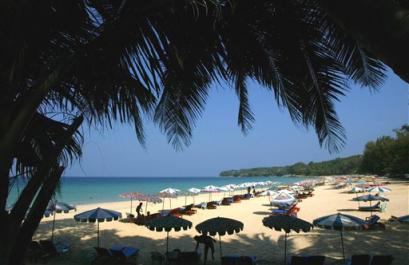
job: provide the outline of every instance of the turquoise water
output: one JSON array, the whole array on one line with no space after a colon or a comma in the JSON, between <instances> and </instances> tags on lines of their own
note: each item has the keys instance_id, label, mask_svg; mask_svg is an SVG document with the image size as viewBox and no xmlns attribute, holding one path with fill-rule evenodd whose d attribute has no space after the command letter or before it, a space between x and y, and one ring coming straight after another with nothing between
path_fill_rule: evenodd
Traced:
<instances>
[{"instance_id":1,"label":"turquoise water","mask_svg":"<svg viewBox=\"0 0 409 265\"><path fill-rule=\"evenodd\" d=\"M147 194L155 194L164 189L170 187L182 190L183 191L193 187L198 188L202 188L208 185L222 186L228 184L238 184L246 182L256 182L268 180L285 184L304 180L304 178L296 177L243 177L239 178L229 177L64 177L61 182L60 189L56 196L58 200L74 204L81 204L105 202L120 201L125 200L119 197L119 194L125 192L139 192ZM13 187L8 205L11 205L25 184L20 184Z\"/></svg>"}]
</instances>

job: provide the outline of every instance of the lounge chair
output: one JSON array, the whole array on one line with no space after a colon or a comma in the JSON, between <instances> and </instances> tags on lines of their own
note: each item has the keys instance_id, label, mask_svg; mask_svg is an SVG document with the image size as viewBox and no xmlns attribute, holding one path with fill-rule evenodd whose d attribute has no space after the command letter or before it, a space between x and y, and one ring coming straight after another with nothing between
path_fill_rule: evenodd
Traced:
<instances>
[{"instance_id":1,"label":"lounge chair","mask_svg":"<svg viewBox=\"0 0 409 265\"><path fill-rule=\"evenodd\" d=\"M185 207L183 210L180 210L180 213L184 215L190 215L188 216L195 214L197 211L191 208L195 205L191 204L186 206Z\"/></svg>"},{"instance_id":2,"label":"lounge chair","mask_svg":"<svg viewBox=\"0 0 409 265\"><path fill-rule=\"evenodd\" d=\"M241 199L241 197L243 196L239 195L234 195L233 197L233 201L234 203L238 203L241 202L242 197Z\"/></svg>"},{"instance_id":3,"label":"lounge chair","mask_svg":"<svg viewBox=\"0 0 409 265\"><path fill-rule=\"evenodd\" d=\"M114 246L110 248L110 253L111 251L112 256L122 261L125 261L137 255L139 251L140 250L132 247L122 246Z\"/></svg>"},{"instance_id":4,"label":"lounge chair","mask_svg":"<svg viewBox=\"0 0 409 265\"><path fill-rule=\"evenodd\" d=\"M108 257L112 257L112 255L110 251L107 248L95 247L94 248L96 252L96 258Z\"/></svg>"},{"instance_id":5,"label":"lounge chair","mask_svg":"<svg viewBox=\"0 0 409 265\"><path fill-rule=\"evenodd\" d=\"M39 243L41 247L41 248L44 252L49 254L50 257L57 256L59 252L57 250L55 246L52 241L48 240L40 240Z\"/></svg>"},{"instance_id":6,"label":"lounge chair","mask_svg":"<svg viewBox=\"0 0 409 265\"><path fill-rule=\"evenodd\" d=\"M203 202L194 206L197 208L204 209L206 209L207 205L207 203L206 202Z\"/></svg>"},{"instance_id":7,"label":"lounge chair","mask_svg":"<svg viewBox=\"0 0 409 265\"><path fill-rule=\"evenodd\" d=\"M357 209L360 211L381 211L380 202L376 203L375 205L371 206L361 206Z\"/></svg>"},{"instance_id":8,"label":"lounge chair","mask_svg":"<svg viewBox=\"0 0 409 265\"><path fill-rule=\"evenodd\" d=\"M363 226L364 230L377 230L375 229L385 230L385 224L379 222L380 218L378 215L373 215L368 218L366 218L366 222Z\"/></svg>"},{"instance_id":9,"label":"lounge chair","mask_svg":"<svg viewBox=\"0 0 409 265\"><path fill-rule=\"evenodd\" d=\"M180 252L179 254L179 258L180 264L187 264L192 265L199 264L200 262L200 255L198 252L194 251L191 251L187 252Z\"/></svg>"},{"instance_id":10,"label":"lounge chair","mask_svg":"<svg viewBox=\"0 0 409 265\"><path fill-rule=\"evenodd\" d=\"M242 198L242 199L246 200L251 198L253 196L249 193L247 193L243 195Z\"/></svg>"},{"instance_id":11,"label":"lounge chair","mask_svg":"<svg viewBox=\"0 0 409 265\"><path fill-rule=\"evenodd\" d=\"M209 202L209 204L208 202L206 208L209 209L216 209L217 207L213 202Z\"/></svg>"},{"instance_id":12,"label":"lounge chair","mask_svg":"<svg viewBox=\"0 0 409 265\"><path fill-rule=\"evenodd\" d=\"M39 243L40 242L34 241L32 241L29 246L26 253L26 256L30 262L38 262L40 259L43 263L44 262L51 256L48 253L44 252Z\"/></svg>"},{"instance_id":13,"label":"lounge chair","mask_svg":"<svg viewBox=\"0 0 409 265\"><path fill-rule=\"evenodd\" d=\"M290 264L293 265L323 265L325 261L325 256L293 256L292 255Z\"/></svg>"},{"instance_id":14,"label":"lounge chair","mask_svg":"<svg viewBox=\"0 0 409 265\"><path fill-rule=\"evenodd\" d=\"M168 214L170 216L181 217L182 215L180 208L176 208L171 210L170 210Z\"/></svg>"},{"instance_id":15,"label":"lounge chair","mask_svg":"<svg viewBox=\"0 0 409 265\"><path fill-rule=\"evenodd\" d=\"M221 259L221 264L224 265L255 265L256 263L256 257L254 256L223 256Z\"/></svg>"},{"instance_id":16,"label":"lounge chair","mask_svg":"<svg viewBox=\"0 0 409 265\"><path fill-rule=\"evenodd\" d=\"M222 205L226 205L227 206L234 202L232 197L225 197L224 199L223 197L222 204Z\"/></svg>"},{"instance_id":17,"label":"lounge chair","mask_svg":"<svg viewBox=\"0 0 409 265\"><path fill-rule=\"evenodd\" d=\"M392 255L374 255L370 264L371 265L390 265L394 259Z\"/></svg>"},{"instance_id":18,"label":"lounge chair","mask_svg":"<svg viewBox=\"0 0 409 265\"><path fill-rule=\"evenodd\" d=\"M366 254L364 255L353 255L351 256L351 260L349 264L347 265L369 265L370 259L371 258L370 255L366 255Z\"/></svg>"}]
</instances>

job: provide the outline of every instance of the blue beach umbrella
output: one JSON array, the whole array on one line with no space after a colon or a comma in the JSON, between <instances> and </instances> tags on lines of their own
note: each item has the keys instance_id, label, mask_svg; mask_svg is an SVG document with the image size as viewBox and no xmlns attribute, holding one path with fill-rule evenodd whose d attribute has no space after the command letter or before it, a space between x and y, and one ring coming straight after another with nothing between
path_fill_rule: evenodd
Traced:
<instances>
[{"instance_id":1,"label":"blue beach umbrella","mask_svg":"<svg viewBox=\"0 0 409 265\"><path fill-rule=\"evenodd\" d=\"M76 207L73 205L72 205L62 202L52 201L54 202L49 203L45 212L44 215L49 214L49 213L54 214L53 219L52 230L51 241L53 241L55 225L55 218L57 213L68 213L73 210L76 211Z\"/></svg>"},{"instance_id":2,"label":"blue beach umbrella","mask_svg":"<svg viewBox=\"0 0 409 265\"><path fill-rule=\"evenodd\" d=\"M116 211L105 209L99 207L95 209L94 209L78 214L74 216L74 219L79 222L90 222L92 223L97 222L97 246L98 248L100 244L99 235L99 223L102 222L116 220L120 219L123 215L121 213Z\"/></svg>"},{"instance_id":3,"label":"blue beach umbrella","mask_svg":"<svg viewBox=\"0 0 409 265\"><path fill-rule=\"evenodd\" d=\"M360 218L344 214L338 213L331 215L325 216L318 218L313 221L313 225L326 229L331 230L335 230L340 231L342 251L344 263L345 263L345 254L343 238L343 230L362 230L364 224L366 224L364 220L360 219Z\"/></svg>"},{"instance_id":4,"label":"blue beach umbrella","mask_svg":"<svg viewBox=\"0 0 409 265\"><path fill-rule=\"evenodd\" d=\"M397 220L401 223L405 223L409 224L409 215L405 215L405 216L398 217Z\"/></svg>"}]
</instances>

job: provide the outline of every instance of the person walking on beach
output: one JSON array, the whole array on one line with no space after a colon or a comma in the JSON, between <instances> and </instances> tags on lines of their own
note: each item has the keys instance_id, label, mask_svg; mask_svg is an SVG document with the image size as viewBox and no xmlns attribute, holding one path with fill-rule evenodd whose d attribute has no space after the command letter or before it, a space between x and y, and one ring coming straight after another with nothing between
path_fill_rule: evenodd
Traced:
<instances>
[{"instance_id":1,"label":"person walking on beach","mask_svg":"<svg viewBox=\"0 0 409 265\"><path fill-rule=\"evenodd\" d=\"M214 260L214 242L216 242L212 237L205 235L201 235L199 236L195 236L194 239L197 242L195 250L197 252L199 245L200 244L204 244L204 264L206 264L208 251L210 247L212 254L212 260Z\"/></svg>"},{"instance_id":2,"label":"person walking on beach","mask_svg":"<svg viewBox=\"0 0 409 265\"><path fill-rule=\"evenodd\" d=\"M141 213L140 214L143 204L141 201L140 204L136 207L136 211L137 217L139 217Z\"/></svg>"}]
</instances>

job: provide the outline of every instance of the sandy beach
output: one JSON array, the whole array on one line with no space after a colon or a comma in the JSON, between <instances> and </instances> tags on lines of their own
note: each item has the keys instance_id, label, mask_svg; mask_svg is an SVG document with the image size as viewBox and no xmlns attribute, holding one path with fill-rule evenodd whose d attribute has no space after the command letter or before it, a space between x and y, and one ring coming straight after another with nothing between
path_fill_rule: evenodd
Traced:
<instances>
[{"instance_id":1,"label":"sandy beach","mask_svg":"<svg viewBox=\"0 0 409 265\"><path fill-rule=\"evenodd\" d=\"M238 234L222 236L223 255L253 255L267 264L282 264L284 244L284 233L272 230L263 226L262 219L271 212L268 197L264 196L244 201L227 206L220 206L214 210L197 210L197 214L183 217L194 223L191 230L170 233L169 249L194 250L195 244L193 237L198 234L194 228L195 225L209 218L220 216L241 220L244 224L244 230ZM96 245L96 225L91 223L79 223L73 220L73 214L99 207L120 211L124 214L130 211L130 202L114 202L97 204L79 205L76 213L57 214L56 218L55 241L61 240L71 243L70 251L50 260L48 264L64 265L73 264L89 264L93 257L95 252L92 247ZM345 251L347 256L354 254L392 254L395 259L394 264L400 265L409 264L409 225L386 223L386 231L361 231L345 232ZM100 223L100 234L101 246L106 247L116 244L132 246L141 249L136 264L151 264L150 255L151 251L165 252L166 233L150 231L145 227L129 223L113 222ZM312 222L315 218L339 212L365 218L371 214L357 211L358 203L350 200L356 195L345 193L351 188L336 189L328 185L315 187L314 196L304 200L297 205L302 209L298 214L299 218ZM326 264L333 264L342 258L339 232L314 228L310 233L290 233L288 243L290 255L323 255L327 256ZM393 183L387 186L393 190L384 195L390 199L386 212L377 213L385 223L392 215L399 216L408 214L409 208L409 183ZM35 235L33 240L46 239L51 236L52 216L43 219ZM172 200L172 208L185 205L185 196ZM162 209L162 204L148 204L148 211L153 212ZM195 203L208 200L207 193L195 197ZM216 248L215 261L210 260L209 264L220 264L218 247ZM213 195L214 200L223 198L223 193ZM166 199L165 209L169 207L169 203ZM188 203L192 203L192 198L188 197Z\"/></svg>"}]
</instances>

